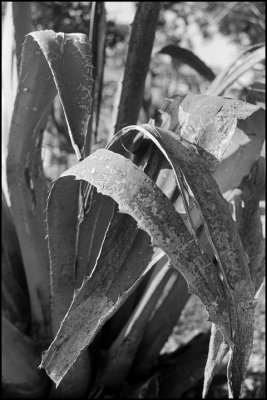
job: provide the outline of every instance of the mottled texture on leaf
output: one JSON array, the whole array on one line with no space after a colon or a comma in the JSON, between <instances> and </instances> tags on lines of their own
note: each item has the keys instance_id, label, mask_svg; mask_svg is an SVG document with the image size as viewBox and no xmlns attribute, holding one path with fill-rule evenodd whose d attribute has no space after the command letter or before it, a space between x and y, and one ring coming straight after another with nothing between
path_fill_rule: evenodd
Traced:
<instances>
[{"instance_id":1,"label":"mottled texture on leaf","mask_svg":"<svg viewBox=\"0 0 267 400\"><path fill-rule=\"evenodd\" d=\"M78 159L84 158L84 147L87 140L90 142L90 138L86 138L89 120L91 113L92 91L92 71L90 47L87 36L79 33L71 34L57 33L48 29L47 31L34 32L30 34L38 44L40 50L43 54L51 70L62 104L66 119L71 140Z\"/></svg>"},{"instance_id":2,"label":"mottled texture on leaf","mask_svg":"<svg viewBox=\"0 0 267 400\"><path fill-rule=\"evenodd\" d=\"M250 276L247 257L244 251L234 222L229 213L227 202L223 198L218 187L206 168L206 164L199 155L197 147L184 140L178 141L173 132L159 128L155 129L146 124L142 126L131 126L124 129L119 134L135 129L142 131L156 143L160 149L166 156L175 171L178 183L183 186L182 172L189 187L192 192L203 222L208 238L218 262L223 276L223 283L227 300L230 319L231 338L235 344L232 367L233 375L232 383L236 394L239 390L248 361L252 345L254 320L253 313L255 304L253 300L254 288Z\"/></svg>"},{"instance_id":3,"label":"mottled texture on leaf","mask_svg":"<svg viewBox=\"0 0 267 400\"><path fill-rule=\"evenodd\" d=\"M7 178L10 195L11 208L20 245L29 291L31 305L32 327L32 334L46 341L50 339L51 334L49 330L50 318L49 263L47 245L45 238L45 226L44 222L45 198L47 194L47 189L42 167L41 153L43 132L56 90L49 68L37 44L30 35L27 35L24 43L21 62L18 88L11 125L9 139L7 165Z\"/></svg>"},{"instance_id":4,"label":"mottled texture on leaf","mask_svg":"<svg viewBox=\"0 0 267 400\"><path fill-rule=\"evenodd\" d=\"M152 238L153 245L161 248L166 252L175 268L181 271L189 283L189 288L200 296L208 309L211 319L219 325L231 344L228 328L228 318L225 309L225 297L220 280L214 267L209 259L203 255L176 212L168 199L139 168L130 161L119 155L106 150L98 150L94 154L62 175L61 180L70 175L91 182L103 194L112 196L119 204L120 211L131 215L138 223L139 228L144 229ZM55 340L43 357L42 365L53 380L59 383L80 352L93 338L99 328L107 318L118 306L121 301L126 290L125 283L130 288L140 274L133 271L133 277L126 283L124 278L120 297L117 292L113 292L111 284L111 272L114 276L116 261L113 257L118 257L117 252L107 258L102 250L101 254L105 267L102 271L97 268L91 278L87 279L74 298L70 310L65 317ZM111 253L113 249L106 237L103 245ZM111 271L108 267L107 262L112 263ZM123 223L119 229L126 229Z\"/></svg>"},{"instance_id":5,"label":"mottled texture on leaf","mask_svg":"<svg viewBox=\"0 0 267 400\"><path fill-rule=\"evenodd\" d=\"M224 156L225 151L228 149L228 156L236 151L239 146L251 140L259 142L259 153L264 139L264 118L263 111L253 105L238 100L226 99L222 97L209 96L205 95L192 94L185 96L177 96L172 99L167 99L162 108L163 118L165 113L169 116L166 122L162 127L178 133L183 138L201 147L202 151L202 155L207 162L207 166L212 173ZM239 120L248 120L247 123L241 122L241 130L243 127L244 135L252 135L243 143L239 143L235 138L236 134L240 140L240 134L235 131L237 126L240 126ZM257 112L257 116L253 117L253 123L250 118ZM186 113L187 118L180 118Z\"/></svg>"}]
</instances>

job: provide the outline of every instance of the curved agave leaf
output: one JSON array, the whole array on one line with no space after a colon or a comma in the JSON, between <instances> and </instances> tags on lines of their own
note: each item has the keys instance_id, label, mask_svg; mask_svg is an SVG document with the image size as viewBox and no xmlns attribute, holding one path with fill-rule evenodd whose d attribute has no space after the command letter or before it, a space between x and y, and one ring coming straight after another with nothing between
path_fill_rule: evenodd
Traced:
<instances>
[{"instance_id":1,"label":"curved agave leaf","mask_svg":"<svg viewBox=\"0 0 267 400\"><path fill-rule=\"evenodd\" d=\"M209 81L213 81L215 77L215 75L213 71L198 57L192 52L190 50L171 44L169 44L161 49L158 53L166 54L170 55L173 59L180 63L183 63L188 65Z\"/></svg>"},{"instance_id":2,"label":"curved agave leaf","mask_svg":"<svg viewBox=\"0 0 267 400\"><path fill-rule=\"evenodd\" d=\"M43 54L50 68L63 108L72 144L77 156L78 160L84 157L84 149L86 141L91 141L87 134L88 125L91 112L92 94L92 70L90 46L86 35L82 34L72 34L56 33L50 30L37 32L30 33L34 40L38 43L39 49Z\"/></svg>"},{"instance_id":3,"label":"curved agave leaf","mask_svg":"<svg viewBox=\"0 0 267 400\"><path fill-rule=\"evenodd\" d=\"M208 149L210 153L214 154L220 163L217 167L215 159L213 168L216 167L213 176L218 184L222 193L239 186L243 178L249 173L252 166L255 161L259 157L265 136L265 120L264 111L256 107L232 100L228 100L220 98L197 95L190 95L173 99L167 100L163 109L163 120L162 125L179 133L180 130L184 138L199 144L205 149ZM196 228L199 228L201 221L198 211L194 205L191 209L191 218ZM197 236L203 248L208 249L207 240L205 230ZM257 251L254 246L254 254L258 254L258 258L262 260L262 251ZM212 370L209 364L212 360L209 355L207 366L210 372ZM211 340L211 349L215 348L212 343L214 338L212 333ZM240 232L243 244L245 245L244 238L240 230ZM249 247L245 246L246 251L250 254ZM212 158L208 155L212 167ZM230 127L225 131L225 125ZM209 252L212 256L212 248ZM260 261L255 264L263 264ZM222 346L225 346L222 339ZM225 132L222 137L221 132ZM260 239L257 244L261 243ZM236 117L237 121L233 121ZM254 274L252 270L252 278Z\"/></svg>"},{"instance_id":4,"label":"curved agave leaf","mask_svg":"<svg viewBox=\"0 0 267 400\"><path fill-rule=\"evenodd\" d=\"M50 328L50 303L48 250L44 235L45 228L43 218L45 207L44 201L47 191L43 176L41 154L42 134L51 105L57 89L62 102L69 130L78 158L80 158L86 141L87 128L90 115L91 93L91 77L90 50L86 35L76 34L67 35L50 31L39 31L27 35L23 49L19 81L19 86L11 128L8 161L8 183L10 188L12 209L15 219L30 291L33 320L38 323L38 336L46 339L52 334L47 332ZM65 232L70 248L65 248L71 260L73 246L75 249L75 241L71 240L76 227L74 217L73 224L69 230ZM75 191L71 190L71 195L73 199L73 206L77 216L79 187ZM68 287L72 294L74 285L69 285L68 276L64 276L67 283L63 290L68 293ZM62 302L59 308L63 318L69 304L62 307ZM55 331L58 329L57 320L58 315L52 318ZM88 384L82 377L81 368L78 375L73 381L78 383L78 377ZM33 324L33 334L37 330ZM77 384L81 390L84 385ZM45 332L41 332L40 325ZM88 372L85 367L86 377Z\"/></svg>"},{"instance_id":5,"label":"curved agave leaf","mask_svg":"<svg viewBox=\"0 0 267 400\"><path fill-rule=\"evenodd\" d=\"M211 269L210 272L210 277L211 277L216 281L217 279L217 289L218 287L220 292L220 287L221 283L218 277L213 269ZM186 183L183 179L181 181L181 178L183 178L183 175L181 174L179 175L179 172L177 169L177 176L178 174L180 179L180 183L181 187ZM221 326L221 329L223 329L223 325L225 326L227 326L227 322L225 321L224 321ZM227 327L226 327L224 333L227 338ZM228 337L229 343L231 342L228 334ZM192 257L194 257L194 252L192 252ZM139 129L135 127L133 127L131 128L137 129ZM189 235L188 240L190 240L190 236ZM103 315L103 309L102 311L102 317ZM104 313L105 315L105 311L104 309ZM118 138L117 136L116 140ZM223 305L222 308L224 308ZM106 314L108 314L107 311ZM84 293L85 295L85 290ZM111 307L112 309L112 304ZM216 305L216 302L215 303Z\"/></svg>"},{"instance_id":6,"label":"curved agave leaf","mask_svg":"<svg viewBox=\"0 0 267 400\"><path fill-rule=\"evenodd\" d=\"M254 315L255 302L253 301L254 293L254 287L251 280L248 265L247 257L244 251L234 222L229 213L227 204L221 195L218 187L209 175L197 154L196 150L188 142L183 145L183 140L178 142L172 132L167 132L160 128L155 129L147 125L145 127L148 135L159 146L171 163L181 187L183 183L178 171L180 167L192 192L201 214L208 238L220 267L222 275L230 312L232 337L235 344L232 357L231 379L229 376L229 381L235 396L239 394L241 385L251 350L253 337ZM123 130L135 129L142 130L142 127L128 127Z\"/></svg>"},{"instance_id":7,"label":"curved agave leaf","mask_svg":"<svg viewBox=\"0 0 267 400\"><path fill-rule=\"evenodd\" d=\"M263 110L256 106L239 101L204 95L190 95L186 96L178 96L172 99L167 99L162 109L162 118L161 127L171 130L190 142L194 143L200 146L199 150L201 154L207 162L206 166L212 174L218 185L222 193L226 193L230 190L239 186L242 180L249 172L253 164L259 156L262 148L265 136L265 115ZM201 219L197 208L192 202L189 206L192 221L196 229L199 229L198 237L204 249L208 250L209 246L205 232L201 227ZM177 203L181 205L181 199L177 199ZM212 256L212 248L208 251Z\"/></svg>"},{"instance_id":8,"label":"curved agave leaf","mask_svg":"<svg viewBox=\"0 0 267 400\"><path fill-rule=\"evenodd\" d=\"M234 201L239 204L241 212L238 223L239 234L243 245L249 257L249 266L252 280L255 286L255 293L257 293L262 282L265 272L265 241L262 234L262 224L260 219L259 206L259 200L261 199L265 184L265 160L261 158L253 165L249 177L244 178L240 186L240 190L234 194ZM229 351L229 346L224 342L223 337L217 328L213 325L211 333L210 345L208 357L205 370L205 375L203 391L203 397L207 396L210 383L226 353ZM242 200L245 207L241 208ZM255 294L255 299L258 297Z\"/></svg>"},{"instance_id":9,"label":"curved agave leaf","mask_svg":"<svg viewBox=\"0 0 267 400\"><path fill-rule=\"evenodd\" d=\"M180 270L190 284L190 290L195 292L201 297L209 312L210 318L218 323L231 344L227 313L223 314L222 310L225 310L225 296L220 279L211 261L201 252L168 199L164 195L143 172L130 161L119 155L105 150L99 150L91 156L65 173L60 180L69 175L74 175L79 179L87 180L96 186L103 194L110 195L120 204L121 212L126 212L136 219L140 228L145 230L151 235L154 246L162 248L168 255L173 265ZM110 279L111 270L114 275L114 262L112 262L112 271L107 265L105 260L105 276L96 269L95 274L85 280L84 284L75 295L69 311L62 323L57 336L44 356L42 363L50 377L58 384L83 348L91 341L104 321L113 313L123 299L124 288L119 297L114 297ZM130 289L139 277L134 270L132 276L125 284ZM109 242L107 248L112 251ZM211 285L211 281L216 283Z\"/></svg>"},{"instance_id":10,"label":"curved agave leaf","mask_svg":"<svg viewBox=\"0 0 267 400\"><path fill-rule=\"evenodd\" d=\"M209 87L206 92L206 94L211 95L218 96L222 95L229 86L230 86L240 77L246 72L252 68L258 63L265 60L265 45L262 43L251 46L247 49L238 56L230 66L219 74Z\"/></svg>"}]
</instances>

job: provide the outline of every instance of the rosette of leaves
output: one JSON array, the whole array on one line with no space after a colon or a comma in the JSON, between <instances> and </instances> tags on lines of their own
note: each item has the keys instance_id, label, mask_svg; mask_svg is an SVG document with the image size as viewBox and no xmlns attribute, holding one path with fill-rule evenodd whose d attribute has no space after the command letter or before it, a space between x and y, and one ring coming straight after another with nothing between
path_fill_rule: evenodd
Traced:
<instances>
[{"instance_id":1,"label":"rosette of leaves","mask_svg":"<svg viewBox=\"0 0 267 400\"><path fill-rule=\"evenodd\" d=\"M47 211L48 235L54 299L53 306L56 311L64 299L63 289L60 284L62 272L60 265L67 265L62 252L59 265L57 236L65 244L68 234L65 227L73 216L69 214L71 197L64 195L84 181L92 185L80 194L84 200L79 221L76 215L77 241L73 243L73 259L76 263L76 289L68 311L65 316L54 340L43 356L42 365L57 386L85 347L91 343L103 325L125 301L141 279L158 259L163 250L171 267L178 271L186 281L190 293L198 295L205 306L216 333L223 337L222 345L231 351L228 369L229 393L235 397L239 396L252 345L255 288L250 276L249 262L238 232L238 228L230 213L227 202L222 195L219 186L230 189L233 178L241 182L244 172L230 163L231 156L238 157L239 165L245 162L249 168L248 154L252 151L245 146L227 157L228 175L220 164L228 149L233 149L236 140L246 133L252 119L262 119L262 111L256 107L239 101L200 95L191 95L169 101L163 112L161 126L150 125L130 126L119 131L105 149L100 149L64 173L52 186L48 200ZM117 366L123 339L119 336L109 351L111 364ZM106 364L99 383L115 385L107 374L112 374L110 366ZM259 155L263 141L263 130L258 127L254 146ZM99 227L103 237L91 233ZM156 179L167 185L160 190ZM199 235L202 225L204 230L204 238ZM211 255L215 255L216 263ZM123 335L127 336L127 328Z\"/></svg>"},{"instance_id":2,"label":"rosette of leaves","mask_svg":"<svg viewBox=\"0 0 267 400\"><path fill-rule=\"evenodd\" d=\"M45 31L28 35L24 44L20 70L19 85L11 127L7 168L12 217L3 198L6 242L3 246L4 262L3 276L4 294L4 363L3 382L6 393L33 397L46 395L74 397L115 393L144 396L148 393L164 397L169 376L164 367L158 363L158 356L191 293L198 295L205 306L213 324L205 381L206 389L225 352L230 351L228 377L230 394L238 397L251 350L253 327L254 294L262 271L254 271L253 250L240 226L232 218L222 193L240 186L259 156L264 138L264 114L260 108L238 101L203 95L190 95L167 100L161 111L161 121L157 124L133 125L125 127L116 134L107 147L88 156L90 141L87 132L92 95L90 48L84 35L68 35ZM79 162L52 184L46 205L47 187L41 166L41 151L42 135L48 113L56 92L61 100L72 143ZM207 339L194 341L194 351L203 356L203 347ZM189 363L189 370L203 375L204 364ZM58 386L57 391L45 374L37 368L44 350L41 366ZM172 385L175 394L186 390L186 382L183 388ZM21 361L16 370L11 372L16 359ZM46 218L47 237L44 230L44 214ZM240 237L250 258L246 256ZM12 357L7 353L12 348Z\"/></svg>"}]
</instances>

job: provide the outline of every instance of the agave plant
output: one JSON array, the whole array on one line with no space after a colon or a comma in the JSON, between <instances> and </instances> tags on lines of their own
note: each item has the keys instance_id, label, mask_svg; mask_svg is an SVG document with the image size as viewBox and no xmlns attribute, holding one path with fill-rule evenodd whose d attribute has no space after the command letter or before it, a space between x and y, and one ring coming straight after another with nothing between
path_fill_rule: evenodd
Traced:
<instances>
[{"instance_id":1,"label":"agave plant","mask_svg":"<svg viewBox=\"0 0 267 400\"><path fill-rule=\"evenodd\" d=\"M259 203L264 191L264 164L260 155L264 140L264 111L258 106L237 100L209 95L188 95L167 99L160 112L160 118L141 125L136 124L142 101L145 80L149 65L160 4L145 2L138 5L130 39L115 135L104 149L99 149L91 154L93 135L97 129L101 82L92 80L92 67L96 62L86 35L56 33L52 31L32 32L26 36L22 51L18 88L9 136L7 174L11 208L2 193L3 233L3 383L5 396L90 398L115 396L136 397L179 397L204 375L203 397L207 395L210 384L224 357L230 353L227 373L229 396L239 398L252 346L256 295L263 278L264 245L259 214ZM77 163L49 185L43 171L41 154L43 130L56 93L60 98L72 144L77 156ZM163 357L160 353L191 294L197 295L205 306L212 325L211 331L194 338L182 351ZM101 80L102 61L98 73L94 72L94 78ZM220 86L220 93L228 86Z\"/></svg>"}]
</instances>

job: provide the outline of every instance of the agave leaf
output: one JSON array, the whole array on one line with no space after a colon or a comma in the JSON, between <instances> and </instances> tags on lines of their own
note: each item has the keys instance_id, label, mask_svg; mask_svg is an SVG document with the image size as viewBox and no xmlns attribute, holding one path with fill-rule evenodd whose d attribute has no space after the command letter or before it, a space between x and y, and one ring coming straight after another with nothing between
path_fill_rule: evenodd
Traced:
<instances>
[{"instance_id":1,"label":"agave leaf","mask_svg":"<svg viewBox=\"0 0 267 400\"><path fill-rule=\"evenodd\" d=\"M205 93L209 95L219 96L223 94L227 88L242 76L246 72L252 68L258 63L265 60L265 46L261 43L250 47L238 56L230 66L219 75L216 78L209 87Z\"/></svg>"},{"instance_id":2,"label":"agave leaf","mask_svg":"<svg viewBox=\"0 0 267 400\"><path fill-rule=\"evenodd\" d=\"M97 193L95 187L89 187L84 192L84 202L80 225L79 224L78 254L76 262L77 276L77 280L76 287L80 286L84 277L90 275L92 271L103 240L104 235L112 215L114 204L112 199ZM114 139L107 147L113 151L121 154L128 158L133 159L135 163L141 167L150 176L157 181L155 182L171 200L175 201L178 196L177 186L174 178L171 173L170 166L167 166L165 158L149 144L144 142L143 135L137 134L136 137L132 133L129 135L125 135L122 142L120 137Z\"/></svg>"},{"instance_id":3,"label":"agave leaf","mask_svg":"<svg viewBox=\"0 0 267 400\"><path fill-rule=\"evenodd\" d=\"M31 4L28 2L13 2L12 5L13 16L14 30L14 37L16 45L15 46L17 62L18 72L19 72L20 63L23 44L25 37L28 33L32 31L31 18Z\"/></svg>"},{"instance_id":4,"label":"agave leaf","mask_svg":"<svg viewBox=\"0 0 267 400\"><path fill-rule=\"evenodd\" d=\"M228 344L224 341L223 336L219 329L213 324L212 324L208 356L205 367L204 380L202 398L206 398L209 388L214 376L218 370L224 358L228 352L229 348Z\"/></svg>"},{"instance_id":5,"label":"agave leaf","mask_svg":"<svg viewBox=\"0 0 267 400\"><path fill-rule=\"evenodd\" d=\"M112 317L106 322L101 331L103 336L103 342L106 349L110 348L115 340L121 332L128 321L131 315L134 310L147 287L149 281L155 267L155 266L148 271L144 277L126 300Z\"/></svg>"},{"instance_id":6,"label":"agave leaf","mask_svg":"<svg viewBox=\"0 0 267 400\"><path fill-rule=\"evenodd\" d=\"M116 222L110 225L108 235L106 231L114 211L114 202L109 198L89 189L89 196L85 193L84 207L88 206L88 210L84 209L79 229L75 229L78 225L78 203L71 191L77 192L78 182L73 185L67 180L62 182L56 181L51 190L48 201L47 212L48 233L52 283L52 304L53 312L52 317L53 332L56 332L71 302L74 287L80 287L82 280L91 274L105 235L108 243L108 236L113 243L111 246L114 250L114 254L118 257L117 267L122 269L127 276L128 269L124 265L123 255L120 251L124 251L124 256L129 252L127 260L130 270L136 262L134 255L137 251L140 255L139 269L143 270L153 254L153 249L148 247L150 242L149 237L145 237L144 232L137 232L135 225L125 223L126 216L119 215ZM105 257L109 258L105 245L101 250L103 254L102 259L98 260L98 273L101 277L101 268L105 268ZM126 228L126 234L121 236L121 230L116 228L121 224ZM130 252L131 242L127 242L127 237L131 237L134 242L134 250ZM114 143L114 148L121 148L121 144ZM76 232L78 232L78 245L76 249ZM119 283L118 292L122 290ZM142 160L143 167L147 164ZM76 263L76 277L74 272ZM82 379L80 372L78 379ZM97 225L97 234L94 234ZM64 270L64 277L61 276Z\"/></svg>"},{"instance_id":7,"label":"agave leaf","mask_svg":"<svg viewBox=\"0 0 267 400\"><path fill-rule=\"evenodd\" d=\"M45 207L44 200L47 189L42 169L41 152L42 132L44 128L51 104L56 92L49 68L44 60L42 55L38 53L38 47L31 36L27 36L23 48L18 88L11 125L9 141L9 150L7 162L7 174L11 205L11 209L17 232L27 279L31 302L32 320L32 333L47 340L50 335L49 329L50 315L49 264L47 246L45 241L43 213Z\"/></svg>"},{"instance_id":8,"label":"agave leaf","mask_svg":"<svg viewBox=\"0 0 267 400\"><path fill-rule=\"evenodd\" d=\"M85 276L91 275L95 265L104 237L105 233L108 228L110 221L114 211L114 204L113 200L98 193L94 187L88 187L88 197L84 202L83 210L81 211L78 238L76 262L75 266L76 270L75 277L75 287L79 289ZM74 187L70 182L70 186Z\"/></svg>"},{"instance_id":9,"label":"agave leaf","mask_svg":"<svg viewBox=\"0 0 267 400\"><path fill-rule=\"evenodd\" d=\"M23 291L27 298L28 296L28 290L22 258L21 252L18 239L17 234L11 214L10 208L7 204L5 196L2 189L2 208L1 212L2 220L2 250L7 258L10 264L12 269L12 273L18 284Z\"/></svg>"},{"instance_id":10,"label":"agave leaf","mask_svg":"<svg viewBox=\"0 0 267 400\"><path fill-rule=\"evenodd\" d=\"M142 2L138 3L136 12L132 27L123 79L120 100L118 110L117 120L115 126L115 132L127 125L137 123L138 118L143 99L146 76L148 72L151 55L161 4L160 2Z\"/></svg>"},{"instance_id":11,"label":"agave leaf","mask_svg":"<svg viewBox=\"0 0 267 400\"><path fill-rule=\"evenodd\" d=\"M12 117L18 82L18 75L23 41L26 34L31 31L31 26L30 21L31 15L29 2L7 2L2 17L2 100L2 181L2 185L7 202L10 206L9 195L7 186L6 167L6 160L8 149L7 150L11 119Z\"/></svg>"},{"instance_id":12,"label":"agave leaf","mask_svg":"<svg viewBox=\"0 0 267 400\"><path fill-rule=\"evenodd\" d=\"M44 198L47 192L41 167L42 163L41 155L42 132L57 88L62 102L71 138L78 157L80 158L86 141L87 127L90 115L91 91L91 78L90 49L85 35L77 34L57 34L51 31L30 33L26 38L23 50L19 87L11 129L8 162L9 183L11 195L11 202L21 247L30 290L31 304L33 309L34 329L36 324L44 330L37 335L47 338L50 333L50 310L49 265L47 244L44 237L45 228L43 218L45 207ZM68 254L70 258L76 241L69 241L70 237L75 230L75 218L73 225L66 234L69 243ZM70 191L77 219L79 186ZM58 330L57 313L53 319L53 329ZM64 312L60 309L63 318L68 306L66 302ZM82 389L85 385L80 385L77 379L72 379ZM78 377L82 378L81 368ZM87 378L87 366L84 370ZM70 288L72 294L74 284ZM89 384L84 378L83 383Z\"/></svg>"},{"instance_id":13,"label":"agave leaf","mask_svg":"<svg viewBox=\"0 0 267 400\"><path fill-rule=\"evenodd\" d=\"M21 332L25 333L29 327L29 317L30 315L29 302L25 294L22 290L14 276L10 262L2 247L2 311L3 315L11 321Z\"/></svg>"},{"instance_id":14,"label":"agave leaf","mask_svg":"<svg viewBox=\"0 0 267 400\"><path fill-rule=\"evenodd\" d=\"M76 288L80 287L84 278L92 273L107 229L114 211L114 201L110 198L99 193L97 193L96 188L90 185L84 185L85 182L82 183L83 206L80 215L80 221L79 226L76 265ZM142 141L138 140L136 144L131 136L132 145L127 138L124 143L118 141L114 141L110 148L114 151L124 155L127 157L133 157L132 151L134 151L134 158L136 163L146 169L148 174L156 174L155 167L147 169L147 166L150 155L150 150L147 151L146 146L140 146ZM126 149L128 145L132 147L130 151Z\"/></svg>"},{"instance_id":15,"label":"agave leaf","mask_svg":"<svg viewBox=\"0 0 267 400\"><path fill-rule=\"evenodd\" d=\"M265 267L264 263L265 255L265 241L263 233L259 201L265 196L266 176L266 159L261 156L251 169L250 174L245 178L243 180L240 186L241 192L239 202L244 202L244 207L241 208L242 212L239 225L239 232L244 247L249 257L249 263L251 275L255 288L255 292L257 292L262 282L265 272Z\"/></svg>"},{"instance_id":16,"label":"agave leaf","mask_svg":"<svg viewBox=\"0 0 267 400\"><path fill-rule=\"evenodd\" d=\"M254 292L254 286L251 280L249 270L247 257L243 247L234 222L229 213L227 204L221 195L218 187L201 164L198 157L194 160L195 156L191 151L187 153L187 149L183 146L183 150L179 152L178 148L181 142L175 148L175 142L171 134L164 136L164 131L159 128L160 138L160 144L164 143L164 146L172 161L173 165L179 159L178 163L194 196L197 205L202 215L203 221L208 238L218 262L223 276L223 282L228 300L229 311L231 316L231 328L234 345L232 352L231 375L229 379L230 386L235 396L239 396L241 386L251 351L253 338L254 316L253 318L255 303L253 300ZM169 149L175 149L174 157ZM198 182L202 182L201 187Z\"/></svg>"},{"instance_id":17,"label":"agave leaf","mask_svg":"<svg viewBox=\"0 0 267 400\"><path fill-rule=\"evenodd\" d=\"M40 373L37 368L40 356L40 350L30 338L22 334L6 317L2 315L2 386L4 397L15 397L38 398L46 395L49 383L44 374Z\"/></svg>"},{"instance_id":18,"label":"agave leaf","mask_svg":"<svg viewBox=\"0 0 267 400\"><path fill-rule=\"evenodd\" d=\"M92 92L91 56L89 43L86 35L82 34L72 34L56 33L50 30L31 33L31 35L38 44L39 48L43 54L51 70L54 80L63 108L72 144L77 156L78 160L84 157L84 148L86 141L90 141L90 137L87 137L87 130L91 112Z\"/></svg>"},{"instance_id":19,"label":"agave leaf","mask_svg":"<svg viewBox=\"0 0 267 400\"><path fill-rule=\"evenodd\" d=\"M166 355L161 356L161 383L159 393L159 398L181 398L183 394L203 377L203 371L206 361L206 357L210 334L210 332L207 332L196 335L189 343L179 348L174 352Z\"/></svg>"},{"instance_id":20,"label":"agave leaf","mask_svg":"<svg viewBox=\"0 0 267 400\"><path fill-rule=\"evenodd\" d=\"M249 266L252 280L255 287L255 293L257 293L260 287L265 271L264 258L265 260L265 242L262 233L262 227L259 210L259 200L262 196L265 179L265 160L261 157L252 167L250 175L244 178L240 186L240 190L234 193L234 202L239 204L241 212L238 223L239 233L244 247L249 257ZM217 328L213 324L212 328L208 358L205 369L205 375L203 391L203 397L207 396L208 390L213 377L217 371L225 355L229 351L229 346L224 342L223 337ZM242 201L245 203L243 208L240 206Z\"/></svg>"},{"instance_id":21,"label":"agave leaf","mask_svg":"<svg viewBox=\"0 0 267 400\"><path fill-rule=\"evenodd\" d=\"M111 195L120 205L120 210L133 216L138 222L139 227L151 235L154 246L162 248L168 255L173 265L183 273L190 285L190 289L201 296L210 314L210 318L218 323L231 344L230 333L228 327L228 316L218 313L217 307L221 310L225 309L225 295L219 278L210 260L201 253L194 240L190 240L190 235L167 198L140 169L122 156L106 150L98 150L94 154L62 175L62 179L70 174L90 182L105 195ZM121 282L122 288L121 295L112 289L111 273L114 274L114 262L111 270L106 266L110 257L105 262L105 269L99 274L98 268L90 277L76 294L69 310L62 323L56 338L44 356L41 366L45 368L50 377L58 384L83 348L91 341L99 328L103 323L116 309L123 300L123 295L140 277L140 272L133 271L127 271L129 282L125 282L123 275ZM103 246L108 246L109 251L114 252L106 236ZM210 285L209 279L215 280L215 285ZM208 271L208 277L203 273Z\"/></svg>"},{"instance_id":22,"label":"agave leaf","mask_svg":"<svg viewBox=\"0 0 267 400\"><path fill-rule=\"evenodd\" d=\"M105 59L106 31L106 15L105 6L104 2L91 2L91 12L89 34L89 42L91 43L92 49L93 80L94 80L93 87L94 96L93 103L93 114L90 123L94 140L97 141L97 133L100 115L100 110L102 93ZM85 152L86 156L90 153Z\"/></svg>"},{"instance_id":23,"label":"agave leaf","mask_svg":"<svg viewBox=\"0 0 267 400\"><path fill-rule=\"evenodd\" d=\"M260 152L264 139L264 123L265 119L263 110L253 105L237 100L226 99L219 97L195 94L197 95L177 96L172 99L167 99L162 108L163 120L162 127L177 133L182 138L201 147L202 151L202 155L207 162L207 167L210 172L214 172L218 167L221 161L236 151L237 144L240 139L240 133L236 131L236 127L242 130L245 135L252 141L257 143L257 147L247 150L243 146L244 160L248 155L248 153L257 151ZM246 171L239 181L248 173L253 163L257 158L256 154L255 157L248 167L246 167ZM232 170L227 173L227 181L233 173ZM229 189L223 188L224 191ZM218 183L221 189L221 184Z\"/></svg>"},{"instance_id":24,"label":"agave leaf","mask_svg":"<svg viewBox=\"0 0 267 400\"><path fill-rule=\"evenodd\" d=\"M123 329L110 348L105 358L105 365L99 381L99 385L111 388L117 388L121 386L128 374L130 368L143 335L145 328L162 292L172 273L169 263L164 255L162 257L155 266L157 270L156 274L148 285L147 288Z\"/></svg>"},{"instance_id":25,"label":"agave leaf","mask_svg":"<svg viewBox=\"0 0 267 400\"><path fill-rule=\"evenodd\" d=\"M232 357L233 361L231 370L232 376L229 381L233 388L233 392L238 395L243 380L243 376L247 365L252 346L254 321L253 316L255 304L253 300L254 288L250 276L246 255L244 251L234 222L229 214L228 207L217 186L196 153L188 142L178 141L172 132L167 132L160 128L155 129L145 125L146 130L149 131L148 135L166 155L172 165L178 180L182 186L181 178L179 174L180 167L192 192L203 219L203 223L211 245L220 267L227 298L231 321L231 336L235 344ZM142 131L142 127L130 127L124 128L124 132L135 128Z\"/></svg>"},{"instance_id":26,"label":"agave leaf","mask_svg":"<svg viewBox=\"0 0 267 400\"><path fill-rule=\"evenodd\" d=\"M209 81L213 81L215 77L215 75L213 71L200 59L194 53L187 49L171 44L170 44L160 49L159 53L171 55L172 59L179 63L183 63L188 65Z\"/></svg>"},{"instance_id":27,"label":"agave leaf","mask_svg":"<svg viewBox=\"0 0 267 400\"><path fill-rule=\"evenodd\" d=\"M48 201L47 214L48 236L48 242L50 258L51 283L52 299L52 329L53 335L55 335L66 312L72 300L75 283L74 267L76 254L75 249L78 221L78 199L74 194L78 193L79 187L79 181L74 186L71 178L65 182L57 182L58 186L58 192L56 198L54 190L50 190ZM59 390L59 393L71 395L77 394L80 396L84 395L89 385L90 379L90 362L88 353L83 352L74 368L68 374L64 383ZM53 203L53 207L49 206Z\"/></svg>"},{"instance_id":28,"label":"agave leaf","mask_svg":"<svg viewBox=\"0 0 267 400\"><path fill-rule=\"evenodd\" d=\"M171 130L190 142L194 143L201 147L199 150L204 158L207 162L206 166L212 174L218 185L222 193L226 193L230 190L238 187L244 177L249 173L250 169L255 161L259 157L265 136L265 115L263 110L258 107L239 101L204 95L190 95L186 96L178 96L173 99L167 99L162 108L162 122L160 126ZM202 246L207 250L209 246L205 231L200 229L201 225L201 217L195 204L189 205L192 222L196 230L199 229L198 238ZM181 200L177 199L177 204L181 205ZM209 253L212 255L212 248Z\"/></svg>"},{"instance_id":29,"label":"agave leaf","mask_svg":"<svg viewBox=\"0 0 267 400\"><path fill-rule=\"evenodd\" d=\"M158 356L161 350L171 333L184 307L190 296L186 281L179 272L173 269L170 277L161 295L150 319L147 325L130 372L135 377L139 378L149 376L152 369L158 362Z\"/></svg>"}]
</instances>

